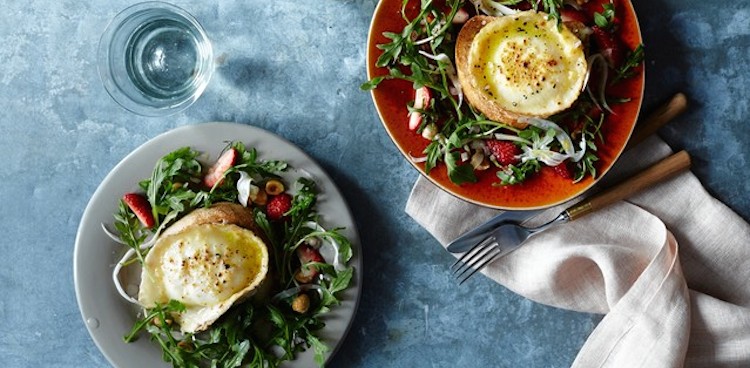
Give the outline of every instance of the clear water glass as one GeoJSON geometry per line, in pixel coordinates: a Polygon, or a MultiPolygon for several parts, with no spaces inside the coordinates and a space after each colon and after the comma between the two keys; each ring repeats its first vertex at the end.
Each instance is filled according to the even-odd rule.
{"type": "Polygon", "coordinates": [[[98,59],[99,69],[105,88],[115,101],[126,109],[138,114],[148,116],[162,116],[182,111],[198,99],[207,86],[214,68],[212,47],[204,29],[192,15],[177,6],[161,2],[145,2],[131,6],[115,16],[105,31],[100,41],[98,59]]]}

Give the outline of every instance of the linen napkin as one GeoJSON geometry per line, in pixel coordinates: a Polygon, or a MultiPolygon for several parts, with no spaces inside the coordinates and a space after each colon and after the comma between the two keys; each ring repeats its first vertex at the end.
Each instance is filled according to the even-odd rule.
{"type": "MultiPolygon", "coordinates": [[[[489,265],[482,273],[515,292],[536,302],[577,311],[606,314],[587,340],[573,363],[575,367],[750,367],[750,226],[739,216],[708,193],[693,174],[686,172],[623,201],[570,223],[554,227],[532,238],[519,249],[489,265]]],[[[406,206],[406,212],[435,237],[444,246],[464,232],[485,221],[499,212],[470,204],[442,191],[421,176],[415,184],[406,206]]],[[[628,176],[669,155],[672,150],[657,137],[652,137],[625,153],[605,179],[610,182],[628,176]]],[[[551,219],[565,208],[561,206],[546,211],[528,222],[531,226],[551,219]]]]}

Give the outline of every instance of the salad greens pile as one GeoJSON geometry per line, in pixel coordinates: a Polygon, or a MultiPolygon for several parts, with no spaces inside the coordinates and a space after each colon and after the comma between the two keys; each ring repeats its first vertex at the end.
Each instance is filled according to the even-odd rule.
{"type": "MultiPolygon", "coordinates": [[[[185,310],[185,305],[176,300],[146,310],[124,338],[124,342],[133,342],[144,332],[162,347],[164,360],[176,367],[276,367],[284,361],[293,360],[298,352],[313,348],[315,364],[322,366],[329,348],[316,334],[324,327],[324,315],[340,303],[340,293],[350,285],[354,270],[346,264],[352,256],[351,242],[340,232],[340,228],[325,230],[320,226],[315,208],[318,194],[315,182],[306,178],[298,178],[291,207],[286,213],[284,221],[271,221],[262,206],[253,206],[254,220],[269,241],[270,271],[272,290],[268,298],[253,298],[234,306],[206,331],[194,334],[181,334],[171,315],[185,310]],[[335,242],[341,264],[336,266],[321,261],[302,265],[296,254],[297,248],[308,243],[335,242]],[[294,278],[294,269],[314,267],[320,274],[317,280],[304,286],[294,278]],[[292,307],[293,299],[303,292],[311,298],[310,307],[304,312],[295,311],[292,307]]],[[[271,179],[282,180],[280,174],[288,169],[286,162],[260,160],[255,149],[247,148],[240,142],[233,142],[227,147],[238,151],[239,160],[224,172],[224,178],[210,189],[202,187],[203,164],[198,160],[200,153],[186,146],[170,153],[158,161],[151,176],[139,183],[151,206],[157,225],[147,230],[122,200],[115,218],[115,226],[122,242],[135,252],[134,260],[141,264],[148,250],[148,238],[154,239],[162,228],[196,208],[205,207],[218,202],[237,202],[238,194],[237,183],[241,176],[249,175],[255,183],[262,183],[271,179]]]]}
{"type": "Polygon", "coordinates": [[[624,47],[617,37],[616,10],[613,4],[603,4],[603,10],[594,15],[595,21],[588,29],[599,27],[604,30],[603,36],[619,41],[606,49],[596,43],[587,40],[589,71],[587,93],[582,93],[572,107],[547,119],[529,118],[527,128],[519,129],[499,121],[490,120],[463,100],[463,96],[455,68],[455,43],[462,24],[457,15],[462,12],[500,16],[513,14],[521,9],[531,9],[546,13],[562,26],[565,11],[579,11],[562,0],[447,0],[443,1],[421,0],[418,13],[412,18],[407,17],[409,0],[403,0],[401,12],[405,25],[401,32],[383,32],[390,42],[376,45],[382,52],[375,63],[377,67],[387,69],[388,73],[374,78],[361,85],[362,90],[374,89],[385,80],[396,79],[412,83],[414,91],[427,87],[433,96],[424,106],[415,102],[407,104],[408,114],[421,114],[421,121],[414,131],[429,142],[421,156],[412,158],[415,162],[424,163],[427,173],[443,163],[451,181],[457,185],[476,182],[478,171],[494,168],[500,186],[522,183],[544,166],[566,168],[572,181],[577,182],[588,176],[597,177],[598,146],[605,144],[601,129],[612,112],[610,105],[628,102],[628,98],[614,98],[605,94],[610,86],[635,75],[644,58],[643,47],[625,51],[621,65],[608,65],[607,57],[614,47],[624,47]],[[491,140],[511,141],[518,149],[515,162],[506,164],[493,160],[486,143],[491,140]],[[491,166],[472,159],[477,151],[484,151],[485,157],[491,156],[491,166]]]}

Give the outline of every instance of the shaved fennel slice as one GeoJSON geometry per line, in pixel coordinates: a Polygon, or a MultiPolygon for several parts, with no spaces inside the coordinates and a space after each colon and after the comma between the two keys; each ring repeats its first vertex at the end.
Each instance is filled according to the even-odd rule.
{"type": "MultiPolygon", "coordinates": [[[[553,130],[555,133],[555,138],[560,144],[565,154],[565,158],[569,158],[573,162],[577,162],[581,160],[585,153],[585,141],[582,142],[580,151],[576,151],[572,140],[570,137],[560,126],[553,122],[548,120],[535,117],[531,117],[527,118],[522,118],[518,120],[541,129],[548,130],[553,130]]],[[[553,155],[545,154],[544,156],[551,162],[557,162],[558,155],[553,155]]],[[[553,167],[557,165],[549,165],[553,167]]]]}
{"type": "Polygon", "coordinates": [[[521,143],[526,145],[530,145],[533,143],[532,142],[526,139],[513,135],[501,133],[494,133],[494,138],[498,140],[511,141],[521,143]]]}
{"type": "MultiPolygon", "coordinates": [[[[130,248],[116,264],[113,269],[112,278],[116,288],[121,297],[132,304],[141,305],[138,301],[127,293],[121,285],[119,277],[123,267],[132,260],[136,253],[134,248],[130,248]]],[[[178,213],[177,211],[171,211],[164,219],[154,234],[143,242],[138,249],[142,251],[151,248],[156,242],[160,234],[169,223],[177,217],[178,213]]],[[[102,222],[102,228],[107,236],[111,238],[116,242],[120,244],[126,244],[110,231],[102,222]]]]}
{"type": "Polygon", "coordinates": [[[477,13],[481,12],[487,15],[494,16],[500,16],[516,14],[518,11],[508,7],[496,1],[492,0],[469,0],[474,6],[477,13]]]}
{"type": "Polygon", "coordinates": [[[594,54],[587,59],[588,66],[588,70],[586,78],[584,82],[585,87],[590,97],[597,107],[614,114],[614,113],[606,101],[605,90],[609,72],[609,68],[606,60],[602,54],[594,54]],[[591,82],[592,73],[597,72],[598,74],[594,80],[598,82],[595,91],[592,87],[591,82]]]}
{"type": "Polygon", "coordinates": [[[116,288],[121,297],[132,304],[141,305],[138,300],[129,295],[124,289],[120,281],[119,276],[124,264],[131,260],[135,254],[135,250],[131,248],[125,254],[115,265],[113,270],[112,277],[113,282],[116,288]]]}
{"type": "MultiPolygon", "coordinates": [[[[331,238],[326,236],[315,237],[321,241],[319,251],[326,263],[333,265],[334,269],[338,272],[346,269],[345,262],[347,261],[342,259],[339,244],[331,238]]],[[[309,221],[304,225],[309,228],[322,233],[327,231],[316,222],[309,221]]]]}
{"type": "Polygon", "coordinates": [[[451,83],[452,87],[451,93],[455,92],[458,98],[458,107],[462,106],[463,96],[463,92],[459,78],[456,70],[451,60],[446,54],[442,53],[437,55],[433,55],[421,50],[420,49],[419,53],[424,56],[435,61],[444,63],[445,67],[445,71],[451,83]]]}
{"type": "Polygon", "coordinates": [[[112,240],[117,243],[122,245],[126,245],[126,243],[121,240],[118,236],[109,230],[103,222],[102,221],[101,226],[101,227],[104,233],[112,240]]]}
{"type": "Polygon", "coordinates": [[[414,163],[423,163],[427,161],[428,159],[428,157],[426,156],[422,156],[418,157],[410,155],[410,160],[414,163]]]}
{"type": "Polygon", "coordinates": [[[238,198],[239,203],[247,208],[248,203],[256,200],[258,194],[261,189],[253,184],[252,183],[252,179],[249,174],[243,171],[239,171],[240,177],[237,182],[238,198]]]}

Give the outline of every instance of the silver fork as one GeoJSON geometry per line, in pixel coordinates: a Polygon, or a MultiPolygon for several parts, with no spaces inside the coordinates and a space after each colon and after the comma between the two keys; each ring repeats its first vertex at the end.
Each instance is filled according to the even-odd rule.
{"type": "Polygon", "coordinates": [[[690,157],[686,151],[680,151],[656,163],[638,174],[603,192],[570,207],[562,212],[554,219],[542,225],[535,227],[526,227],[517,222],[504,222],[494,229],[480,242],[469,250],[450,267],[452,273],[461,285],[475,274],[497,259],[517,249],[530,237],[558,224],[569,222],[577,219],[620,200],[625,199],[645,188],[672,177],[690,167],[690,157]]]}

